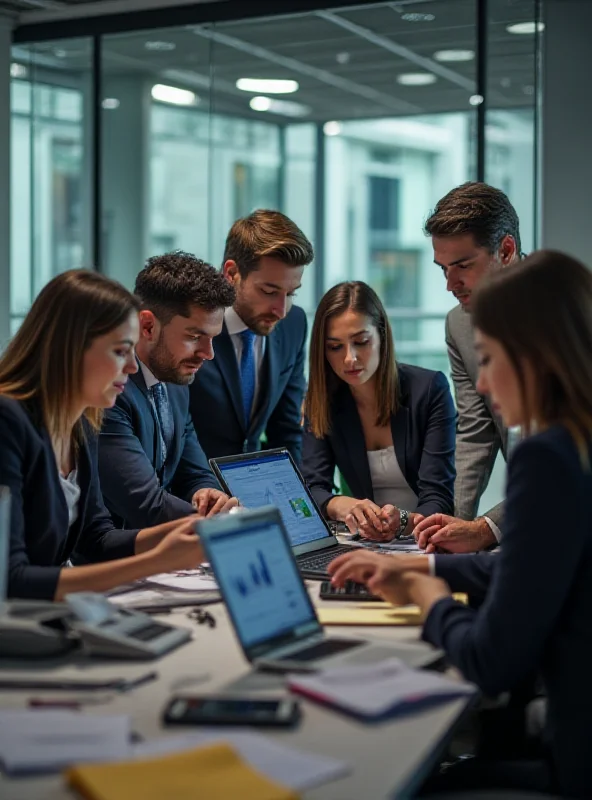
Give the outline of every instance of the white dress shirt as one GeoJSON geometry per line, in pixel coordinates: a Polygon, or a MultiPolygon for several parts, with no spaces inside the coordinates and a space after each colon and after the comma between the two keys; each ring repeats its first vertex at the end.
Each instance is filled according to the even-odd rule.
{"type": "MultiPolygon", "coordinates": [[[[160,382],[154,375],[148,367],[138,358],[138,362],[143,376],[148,389],[160,382]]],[[[165,390],[166,392],[166,383],[163,383],[165,390]]]]}
{"type": "MultiPolygon", "coordinates": [[[[240,366],[242,354],[243,344],[240,334],[248,327],[236,312],[233,307],[226,307],[224,315],[224,320],[234,348],[238,364],[240,376],[240,366]]],[[[260,376],[265,349],[265,337],[260,335],[256,335],[254,347],[255,351],[255,365],[256,369],[255,382],[255,390],[252,409],[256,409],[258,406],[259,392],[261,383],[260,376]]]]}
{"type": "Polygon", "coordinates": [[[60,482],[68,508],[69,524],[69,528],[77,520],[79,513],[79,503],[81,492],[77,479],[77,470],[73,469],[66,478],[59,471],[59,476],[60,482]]]}

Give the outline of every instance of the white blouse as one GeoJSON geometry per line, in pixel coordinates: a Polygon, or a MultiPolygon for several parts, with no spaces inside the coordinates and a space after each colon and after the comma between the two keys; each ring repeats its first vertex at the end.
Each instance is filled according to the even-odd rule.
{"type": "Polygon", "coordinates": [[[69,528],[78,519],[78,508],[81,491],[77,481],[77,470],[73,469],[65,479],[60,472],[59,474],[61,486],[67,503],[69,516],[69,528]]]}
{"type": "Polygon", "coordinates": [[[392,504],[402,509],[412,512],[416,511],[418,500],[417,496],[406,480],[397,461],[394,445],[387,448],[374,451],[367,451],[368,460],[374,495],[374,502],[381,507],[387,504],[392,504]]]}

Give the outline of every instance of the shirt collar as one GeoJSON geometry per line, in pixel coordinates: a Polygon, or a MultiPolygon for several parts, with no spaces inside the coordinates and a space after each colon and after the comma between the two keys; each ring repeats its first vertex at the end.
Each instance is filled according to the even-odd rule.
{"type": "Polygon", "coordinates": [[[149,389],[160,382],[154,375],[148,367],[138,358],[138,362],[144,378],[146,385],[147,389],[149,389]]]}
{"type": "Polygon", "coordinates": [[[248,327],[234,309],[233,307],[226,307],[224,314],[224,318],[228,333],[232,336],[242,333],[242,331],[246,330],[248,327]]]}

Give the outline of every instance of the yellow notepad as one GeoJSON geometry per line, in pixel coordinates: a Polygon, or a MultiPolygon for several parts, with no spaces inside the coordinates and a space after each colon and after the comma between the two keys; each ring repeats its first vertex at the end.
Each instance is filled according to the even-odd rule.
{"type": "Polygon", "coordinates": [[[274,782],[256,771],[249,765],[227,744],[221,743],[173,755],[146,760],[74,767],[66,772],[66,778],[70,785],[88,800],[129,800],[136,797],[146,800],[162,800],[167,797],[176,800],[195,800],[199,798],[210,800],[296,800],[298,796],[292,790],[274,782]]]}
{"type": "MultiPolygon", "coordinates": [[[[417,605],[393,606],[385,602],[377,602],[365,601],[355,606],[342,606],[328,607],[324,606],[317,609],[319,621],[324,625],[355,625],[359,626],[396,625],[400,626],[409,625],[420,625],[423,621],[420,609],[417,605]]],[[[467,596],[463,594],[453,594],[454,599],[460,602],[467,603],[467,596]]]]}
{"type": "Polygon", "coordinates": [[[355,607],[317,608],[317,614],[322,625],[356,625],[360,626],[391,625],[419,625],[422,621],[419,608],[415,606],[409,606],[397,608],[381,603],[366,603],[355,607]]]}

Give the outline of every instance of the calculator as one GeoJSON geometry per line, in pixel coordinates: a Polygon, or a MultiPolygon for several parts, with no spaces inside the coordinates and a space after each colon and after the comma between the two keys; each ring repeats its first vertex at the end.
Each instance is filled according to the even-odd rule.
{"type": "Polygon", "coordinates": [[[357,583],[353,581],[346,581],[344,588],[334,587],[330,581],[322,581],[320,589],[320,599],[327,600],[381,601],[383,599],[374,595],[362,584],[357,583]]]}

